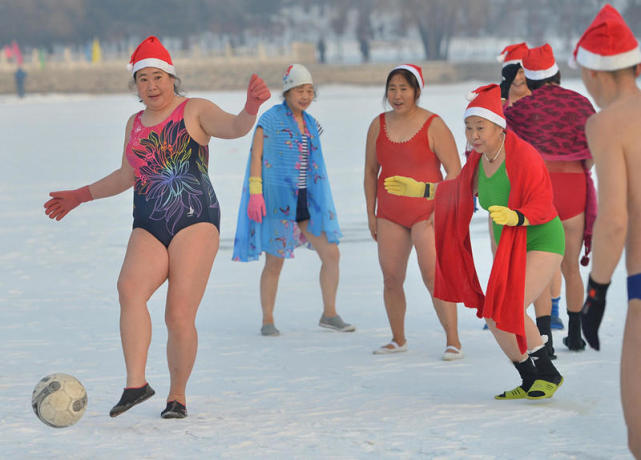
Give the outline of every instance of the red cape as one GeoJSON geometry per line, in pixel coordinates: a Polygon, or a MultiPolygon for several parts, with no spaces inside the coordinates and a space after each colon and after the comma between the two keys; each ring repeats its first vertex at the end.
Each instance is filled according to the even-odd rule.
{"type": "MultiPolygon", "coordinates": [[[[467,307],[476,308],[478,317],[492,318],[499,329],[515,334],[521,352],[526,353],[527,343],[524,327],[524,300],[527,234],[527,227],[504,227],[501,236],[493,264],[485,296],[480,286],[474,264],[470,240],[469,225],[473,212],[473,190],[481,154],[473,150],[465,165],[456,179],[441,182],[436,191],[434,218],[436,249],[435,297],[447,301],[464,303],[467,307]]],[[[505,164],[511,187],[508,203],[509,209],[518,210],[529,220],[530,225],[539,225],[547,222],[558,216],[553,202],[553,190],[546,166],[538,152],[528,143],[507,129],[505,143],[505,164]]]]}

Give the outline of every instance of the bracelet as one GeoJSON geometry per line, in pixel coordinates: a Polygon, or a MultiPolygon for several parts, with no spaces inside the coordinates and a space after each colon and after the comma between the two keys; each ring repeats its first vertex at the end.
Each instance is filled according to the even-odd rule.
{"type": "Polygon", "coordinates": [[[428,182],[429,183],[425,183],[425,189],[423,197],[426,198],[430,198],[430,188],[431,184],[428,182]]]}
{"type": "Polygon", "coordinates": [[[525,217],[520,211],[516,210],[515,210],[518,219],[517,222],[516,226],[521,226],[524,224],[525,218],[525,217]]]}

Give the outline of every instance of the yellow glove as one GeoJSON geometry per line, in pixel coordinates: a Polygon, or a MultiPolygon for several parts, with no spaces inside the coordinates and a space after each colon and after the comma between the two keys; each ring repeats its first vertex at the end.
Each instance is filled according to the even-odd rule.
{"type": "Polygon", "coordinates": [[[249,191],[250,195],[258,194],[262,194],[262,178],[260,177],[251,176],[250,178],[249,176],[249,191]]]}
{"type": "Polygon", "coordinates": [[[489,207],[490,216],[495,223],[499,225],[516,226],[525,226],[530,224],[527,219],[519,210],[512,210],[506,207],[494,205],[489,207]]]}
{"type": "Polygon", "coordinates": [[[413,197],[424,197],[428,199],[433,199],[434,197],[436,186],[432,183],[427,183],[419,182],[409,177],[399,176],[389,176],[384,181],[384,185],[387,192],[394,195],[413,197]]]}

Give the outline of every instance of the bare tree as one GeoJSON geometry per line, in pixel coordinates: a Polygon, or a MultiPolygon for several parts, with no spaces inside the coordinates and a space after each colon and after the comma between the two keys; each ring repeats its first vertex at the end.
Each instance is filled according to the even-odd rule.
{"type": "Polygon", "coordinates": [[[456,26],[458,13],[464,0],[400,0],[401,19],[405,24],[417,26],[424,48],[425,60],[447,60],[450,41],[456,26]]]}
{"type": "Polygon", "coordinates": [[[347,29],[348,21],[349,3],[337,1],[331,7],[331,16],[332,18],[330,22],[332,29],[337,38],[338,44],[339,57],[342,59],[342,47],[341,38],[347,29]]]}
{"type": "Polygon", "coordinates": [[[363,62],[370,62],[370,42],[373,36],[373,30],[371,22],[371,17],[374,5],[373,0],[358,0],[355,5],[357,10],[357,19],[356,34],[363,62]]]}

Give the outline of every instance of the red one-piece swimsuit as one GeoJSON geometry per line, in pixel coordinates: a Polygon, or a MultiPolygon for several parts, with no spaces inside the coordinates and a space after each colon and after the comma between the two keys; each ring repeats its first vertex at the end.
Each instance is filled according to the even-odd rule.
{"type": "Polygon", "coordinates": [[[443,180],[440,161],[430,148],[427,134],[430,124],[437,115],[433,115],[428,118],[418,132],[408,141],[400,142],[392,142],[387,135],[385,113],[379,115],[380,125],[380,131],[376,141],[376,147],[377,161],[381,167],[377,188],[377,209],[376,216],[393,222],[408,228],[412,227],[415,223],[429,219],[433,211],[433,201],[420,197],[408,197],[392,195],[385,190],[383,183],[385,178],[397,175],[410,177],[418,181],[435,183],[443,180]]]}

